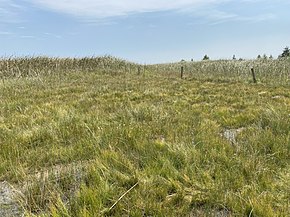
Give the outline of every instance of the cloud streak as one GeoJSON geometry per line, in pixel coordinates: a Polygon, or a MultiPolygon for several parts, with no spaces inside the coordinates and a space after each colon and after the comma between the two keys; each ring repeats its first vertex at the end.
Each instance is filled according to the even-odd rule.
{"type": "Polygon", "coordinates": [[[83,17],[104,18],[127,15],[137,13],[152,12],[174,10],[180,10],[186,8],[195,8],[207,4],[224,2],[225,0],[165,0],[81,0],[83,1],[77,0],[30,0],[30,2],[39,7],[60,12],[83,17]]]}
{"type": "MultiPolygon", "coordinates": [[[[224,3],[232,3],[236,1],[232,0],[156,0],[24,0],[20,2],[15,0],[0,0],[0,23],[8,23],[21,21],[20,17],[27,10],[32,7],[44,10],[57,12],[63,14],[67,14],[82,19],[89,23],[94,23],[109,18],[149,12],[174,11],[187,14],[191,14],[198,17],[204,17],[217,24],[229,21],[251,21],[255,20],[258,22],[274,18],[271,14],[259,14],[253,17],[243,17],[239,14],[226,12],[216,9],[220,5],[224,3]]],[[[250,3],[260,2],[261,4],[265,3],[269,3],[269,0],[241,0],[240,2],[247,4],[250,3]]],[[[278,1],[285,2],[285,0],[276,0],[278,1]]]]}
{"type": "Polygon", "coordinates": [[[4,31],[0,31],[0,35],[12,35],[13,33],[12,32],[4,31]]]}
{"type": "Polygon", "coordinates": [[[205,23],[207,23],[211,25],[216,25],[228,22],[238,22],[257,23],[271,20],[276,19],[276,15],[271,13],[253,15],[251,16],[247,16],[235,13],[230,13],[214,9],[210,10],[202,11],[197,12],[197,16],[203,17],[207,18],[202,21],[205,23]]]}
{"type": "MultiPolygon", "coordinates": [[[[216,9],[223,4],[232,3],[238,3],[233,0],[157,0],[80,0],[25,0],[31,3],[36,7],[43,9],[71,15],[82,19],[89,23],[95,23],[108,18],[122,16],[126,16],[134,14],[150,12],[173,11],[192,15],[196,17],[201,17],[206,18],[207,22],[212,25],[220,24],[226,22],[262,22],[268,20],[274,19],[275,15],[270,13],[266,14],[258,14],[251,16],[246,16],[233,12],[226,12],[221,9],[216,9]]],[[[241,0],[238,4],[249,4],[258,2],[263,5],[270,4],[271,1],[267,0],[241,0]]],[[[276,0],[284,3],[289,0],[276,0]]]]}
{"type": "Polygon", "coordinates": [[[16,3],[12,0],[0,0],[0,23],[11,23],[20,22],[20,18],[19,13],[24,10],[24,7],[16,3]]]}

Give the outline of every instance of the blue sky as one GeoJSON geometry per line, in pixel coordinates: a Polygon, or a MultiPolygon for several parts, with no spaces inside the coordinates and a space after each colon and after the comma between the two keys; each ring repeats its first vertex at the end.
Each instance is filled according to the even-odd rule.
{"type": "Polygon", "coordinates": [[[33,0],[0,0],[0,56],[20,56],[27,55],[31,56],[41,55],[61,57],[73,57],[111,55],[142,63],[174,62],[183,59],[188,60],[192,59],[199,60],[206,54],[213,59],[229,59],[235,54],[237,58],[254,58],[259,54],[272,54],[275,58],[282,52],[283,48],[290,45],[290,0],[284,0],[162,0],[33,0]]]}

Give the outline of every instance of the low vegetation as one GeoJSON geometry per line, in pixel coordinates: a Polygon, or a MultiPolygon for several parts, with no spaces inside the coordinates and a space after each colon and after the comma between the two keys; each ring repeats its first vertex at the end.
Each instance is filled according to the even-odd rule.
{"type": "Polygon", "coordinates": [[[73,59],[28,58],[24,59],[4,59],[0,61],[0,102],[0,181],[7,183],[14,188],[19,210],[29,216],[290,216],[289,188],[290,174],[290,95],[289,60],[227,61],[207,61],[143,66],[110,57],[103,58],[73,59]],[[250,67],[254,67],[258,81],[254,85],[250,72],[250,67]],[[180,66],[184,66],[184,79],[180,78],[180,66]]]}

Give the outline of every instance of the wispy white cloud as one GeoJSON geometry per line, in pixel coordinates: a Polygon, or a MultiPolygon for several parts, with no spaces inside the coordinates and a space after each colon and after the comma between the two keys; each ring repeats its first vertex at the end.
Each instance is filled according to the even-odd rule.
{"type": "Polygon", "coordinates": [[[32,35],[23,35],[19,37],[21,38],[32,39],[36,39],[36,37],[32,35]]]}
{"type": "Polygon", "coordinates": [[[12,35],[13,33],[12,32],[4,31],[0,31],[0,35],[12,35]]]}
{"type": "Polygon", "coordinates": [[[267,21],[272,20],[276,18],[275,14],[270,13],[264,14],[260,14],[249,16],[247,16],[235,13],[230,12],[226,12],[214,9],[212,10],[202,11],[198,12],[199,16],[202,16],[207,18],[202,22],[208,23],[211,25],[216,25],[228,22],[242,22],[255,23],[267,21]]]}
{"type": "Polygon", "coordinates": [[[242,17],[238,18],[238,20],[245,21],[254,22],[252,23],[256,22],[260,22],[267,21],[271,20],[276,19],[276,15],[271,13],[266,13],[268,14],[263,14],[252,16],[246,17],[242,17]]]}
{"type": "Polygon", "coordinates": [[[60,39],[63,37],[60,35],[55,34],[47,32],[43,34],[49,37],[58,38],[56,39],[60,39]]]}
{"type": "Polygon", "coordinates": [[[40,7],[78,16],[86,17],[105,18],[115,16],[122,16],[130,14],[146,12],[151,12],[171,10],[177,10],[186,8],[190,7],[192,8],[197,7],[201,5],[207,4],[224,2],[226,0],[160,0],[97,0],[37,0],[28,0],[31,2],[40,7]]]}
{"type": "MultiPolygon", "coordinates": [[[[218,5],[225,3],[239,3],[233,0],[24,0],[20,1],[12,0],[0,0],[0,22],[12,22],[21,20],[19,17],[19,12],[32,7],[72,15],[83,19],[88,23],[104,23],[104,17],[108,22],[109,18],[120,16],[126,16],[132,14],[148,12],[169,11],[177,11],[203,17],[215,24],[231,21],[249,21],[258,22],[273,19],[274,15],[272,14],[260,14],[250,17],[244,17],[239,14],[225,12],[216,9],[218,5]]],[[[239,4],[243,3],[247,4],[261,2],[260,4],[272,2],[269,0],[241,0],[239,4]]],[[[288,0],[276,0],[279,2],[288,2],[288,0]]]]}
{"type": "MultiPolygon", "coordinates": [[[[43,9],[56,11],[62,13],[64,13],[83,18],[89,23],[100,22],[101,19],[114,17],[119,16],[126,16],[132,14],[148,12],[169,11],[177,11],[183,13],[192,14],[195,16],[204,17],[209,23],[214,25],[230,21],[259,22],[269,20],[274,18],[275,14],[259,14],[251,16],[245,16],[232,12],[227,12],[216,9],[218,5],[225,3],[238,3],[233,0],[158,0],[25,0],[43,9]]],[[[268,4],[271,0],[241,0],[238,4],[249,4],[258,2],[268,4]]],[[[289,0],[276,0],[284,3],[289,0]]]]}
{"type": "MultiPolygon", "coordinates": [[[[208,4],[204,5],[197,10],[189,7],[180,10],[181,12],[190,14],[194,17],[200,17],[204,19],[198,19],[188,24],[188,25],[203,24],[216,25],[228,22],[238,22],[255,23],[269,21],[278,18],[278,15],[273,12],[267,12],[260,9],[266,5],[271,6],[269,5],[274,4],[268,0],[241,0],[240,2],[236,2],[233,0],[226,1],[220,1],[214,2],[217,4],[208,4]],[[255,11],[251,13],[247,13],[248,11],[241,9],[240,10],[238,6],[234,10],[230,10],[230,6],[229,8],[228,5],[232,5],[235,4],[241,6],[246,6],[250,8],[254,5],[255,11]],[[257,7],[257,1],[262,7],[257,7]]],[[[276,0],[280,2],[286,3],[284,0],[276,0]]]]}
{"type": "Polygon", "coordinates": [[[20,22],[21,20],[19,13],[24,10],[24,7],[21,5],[12,0],[0,0],[0,23],[9,23],[20,22]]]}

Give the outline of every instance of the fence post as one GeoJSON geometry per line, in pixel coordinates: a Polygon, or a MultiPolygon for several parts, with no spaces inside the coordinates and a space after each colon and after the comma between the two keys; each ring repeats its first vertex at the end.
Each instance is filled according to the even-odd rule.
{"type": "Polygon", "coordinates": [[[255,74],[254,69],[252,66],[251,69],[253,80],[254,83],[258,83],[257,82],[255,74]]]}
{"type": "Polygon", "coordinates": [[[183,79],[184,69],[183,65],[182,67],[181,65],[181,79],[183,79]]]}

